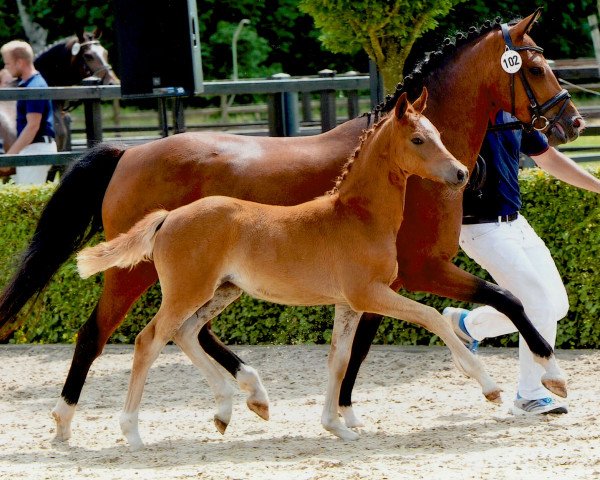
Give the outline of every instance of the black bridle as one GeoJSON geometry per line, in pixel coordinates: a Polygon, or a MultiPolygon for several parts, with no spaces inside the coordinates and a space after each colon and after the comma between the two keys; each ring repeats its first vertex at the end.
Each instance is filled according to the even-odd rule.
{"type": "MultiPolygon", "coordinates": [[[[528,131],[536,130],[541,131],[551,128],[562,116],[571,97],[567,90],[563,89],[552,98],[540,105],[527,79],[523,68],[518,70],[523,86],[530,103],[529,107],[532,115],[531,123],[519,121],[511,122],[505,124],[488,126],[488,131],[492,131],[512,129],[524,129],[528,131]],[[544,114],[559,103],[563,102],[559,111],[550,121],[544,114]]],[[[518,52],[528,50],[543,53],[543,48],[536,46],[515,46],[510,37],[508,25],[505,22],[501,27],[506,49],[518,52]]],[[[515,114],[515,73],[510,73],[511,105],[511,113],[514,118],[515,114]]]]}

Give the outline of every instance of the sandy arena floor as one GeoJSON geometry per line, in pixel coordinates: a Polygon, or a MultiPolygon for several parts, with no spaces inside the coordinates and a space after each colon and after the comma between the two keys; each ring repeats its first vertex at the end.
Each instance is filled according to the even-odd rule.
{"type": "Polygon", "coordinates": [[[508,414],[508,404],[513,398],[517,367],[515,349],[483,349],[480,355],[488,371],[503,388],[505,404],[499,407],[485,401],[477,384],[456,372],[446,348],[404,347],[374,347],[360,375],[355,395],[355,407],[365,422],[359,441],[345,443],[323,430],[319,423],[325,388],[327,346],[235,347],[236,352],[259,370],[271,399],[271,421],[265,422],[246,409],[243,393],[236,396],[232,422],[223,437],[213,428],[213,401],[205,381],[176,347],[168,346],[151,371],[140,413],[140,430],[147,447],[143,452],[130,452],[119,432],[118,415],[125,397],[133,348],[111,345],[93,366],[73,424],[73,436],[67,445],[53,442],[54,424],[49,412],[58,398],[72,356],[73,346],[4,346],[0,347],[0,479],[174,479],[191,478],[214,479],[378,479],[580,479],[600,478],[600,351],[559,351],[557,357],[569,377],[569,415],[551,418],[518,418],[508,414]]]}

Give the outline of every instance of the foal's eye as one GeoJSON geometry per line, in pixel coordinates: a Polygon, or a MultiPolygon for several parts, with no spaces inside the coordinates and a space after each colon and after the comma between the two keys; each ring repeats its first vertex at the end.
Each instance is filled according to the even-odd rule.
{"type": "Polygon", "coordinates": [[[544,75],[544,71],[543,68],[537,67],[531,67],[529,70],[532,75],[537,76],[542,76],[544,75]]]}
{"type": "Polygon", "coordinates": [[[421,138],[417,137],[415,137],[411,139],[411,142],[416,145],[422,145],[424,142],[421,138]]]}

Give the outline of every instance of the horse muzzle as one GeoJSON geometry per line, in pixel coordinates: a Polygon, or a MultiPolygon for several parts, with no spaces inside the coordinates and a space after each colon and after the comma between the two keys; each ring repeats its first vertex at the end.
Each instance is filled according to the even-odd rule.
{"type": "Polygon", "coordinates": [[[562,118],[555,122],[546,133],[550,145],[554,146],[570,142],[576,140],[585,128],[585,120],[578,114],[577,114],[567,118],[562,118]]]}

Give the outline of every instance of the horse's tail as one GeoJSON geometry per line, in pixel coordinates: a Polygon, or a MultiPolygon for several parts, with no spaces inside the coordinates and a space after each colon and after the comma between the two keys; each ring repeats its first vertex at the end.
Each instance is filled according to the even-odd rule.
{"type": "Polygon", "coordinates": [[[144,260],[151,259],[153,250],[155,237],[157,232],[165,220],[169,212],[165,210],[158,210],[149,214],[131,228],[127,233],[123,233],[110,241],[101,243],[95,246],[83,249],[77,256],[77,265],[81,278],[87,278],[94,274],[113,267],[130,268],[144,260]]]}
{"type": "Polygon", "coordinates": [[[0,339],[6,338],[17,326],[2,328],[14,321],[16,316],[30,298],[40,293],[61,265],[96,233],[102,229],[101,210],[104,195],[118,162],[125,150],[115,146],[102,144],[93,148],[71,166],[43,210],[32,239],[21,259],[17,270],[9,281],[0,295],[0,339]]]}

